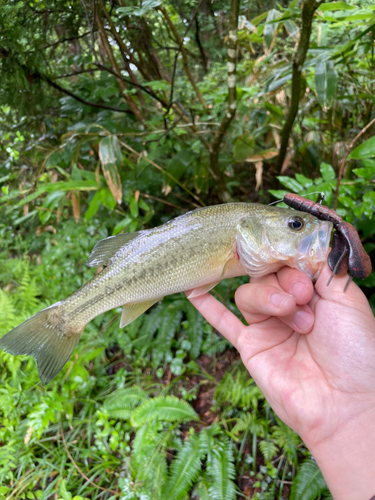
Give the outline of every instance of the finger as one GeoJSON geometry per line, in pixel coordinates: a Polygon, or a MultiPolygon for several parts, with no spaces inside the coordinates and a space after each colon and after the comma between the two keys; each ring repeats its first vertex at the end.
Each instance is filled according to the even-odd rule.
{"type": "Polygon", "coordinates": [[[273,274],[267,274],[267,275],[255,278],[256,277],[250,277],[250,283],[253,284],[260,284],[274,286],[279,286],[278,283],[277,277],[275,273],[271,273],[273,274]]]}
{"type": "Polygon", "coordinates": [[[237,349],[237,341],[242,332],[246,328],[241,321],[220,302],[210,294],[207,293],[203,295],[189,299],[194,306],[211,325],[218,331],[237,349]]]}
{"type": "Polygon", "coordinates": [[[310,332],[313,328],[315,319],[314,313],[309,305],[304,305],[302,306],[297,306],[297,310],[292,314],[287,316],[279,317],[280,320],[295,331],[302,334],[306,334],[310,332]]]}
{"type": "Polygon", "coordinates": [[[364,294],[357,285],[353,282],[350,283],[346,291],[344,293],[344,289],[350,275],[347,275],[342,277],[338,276],[334,276],[328,287],[327,283],[332,273],[327,264],[323,270],[315,286],[317,293],[324,299],[331,300],[362,311],[368,313],[372,311],[364,294]]]}
{"type": "Polygon", "coordinates": [[[261,321],[270,316],[285,316],[293,314],[296,308],[296,303],[294,298],[290,295],[284,292],[280,287],[265,285],[258,283],[251,283],[240,286],[235,293],[235,300],[237,305],[247,322],[250,324],[261,321]]]}
{"type": "Polygon", "coordinates": [[[314,291],[313,283],[309,277],[301,271],[287,267],[284,267],[277,273],[277,277],[280,285],[283,290],[294,297],[297,304],[306,304],[312,299],[314,291]]]}

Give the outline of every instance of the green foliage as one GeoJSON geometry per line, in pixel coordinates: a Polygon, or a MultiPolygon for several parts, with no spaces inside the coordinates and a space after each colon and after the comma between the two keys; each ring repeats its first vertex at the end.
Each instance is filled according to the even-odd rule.
{"type": "MultiPolygon", "coordinates": [[[[212,145],[227,104],[227,36],[231,2],[182,2],[150,0],[121,6],[107,2],[93,14],[90,2],[42,1],[1,3],[0,8],[0,134],[0,306],[2,313],[0,335],[47,306],[70,295],[95,274],[83,265],[96,242],[108,236],[153,227],[198,206],[218,203],[222,196],[210,162],[212,145]],[[180,56],[175,59],[179,43],[160,7],[164,7],[184,46],[191,78],[180,56]],[[105,28],[99,36],[99,19],[105,28]]],[[[62,443],[61,428],[75,463],[94,484],[119,492],[123,500],[176,498],[229,499],[249,492],[259,500],[278,500],[289,497],[289,481],[293,482],[291,498],[329,498],[320,473],[296,434],[276,418],[257,386],[230,349],[228,342],[216,333],[182,295],[167,297],[121,331],[118,327],[120,308],[92,320],[65,369],[47,388],[40,385],[33,359],[0,352],[0,498],[82,499],[114,496],[97,488],[77,472],[62,443]]],[[[356,227],[367,251],[374,255],[375,168],[374,125],[363,131],[373,118],[373,71],[374,11],[370,1],[323,2],[314,18],[311,40],[304,67],[298,115],[289,142],[289,154],[282,172],[275,171],[280,135],[289,108],[292,66],[301,26],[301,2],[249,2],[240,6],[237,69],[237,112],[220,148],[219,168],[232,201],[271,202],[268,192],[280,199],[289,191],[310,197],[310,192],[324,192],[326,204],[333,207],[339,167],[349,151],[339,191],[337,212],[356,227]],[[351,152],[346,148],[359,133],[351,152]]],[[[212,293],[234,311],[234,290],[247,279],[237,278],[219,284],[212,293]]],[[[360,284],[375,309],[375,273],[360,284]]]]}
{"type": "Polygon", "coordinates": [[[290,500],[316,500],[321,494],[327,490],[327,486],[323,477],[315,461],[310,459],[302,464],[293,484],[290,500]]]}
{"type": "Polygon", "coordinates": [[[207,472],[210,481],[209,492],[210,498],[213,500],[234,500],[236,496],[236,492],[235,485],[233,481],[235,477],[234,456],[233,458],[232,446],[228,439],[224,439],[222,445],[217,447],[217,449],[213,450],[211,461],[208,465],[207,472]]]}
{"type": "Polygon", "coordinates": [[[134,427],[139,427],[148,422],[155,420],[163,420],[163,421],[180,423],[192,420],[197,420],[199,417],[193,409],[187,402],[179,400],[179,399],[173,396],[159,396],[159,397],[148,400],[141,404],[133,413],[131,419],[134,427]]]}
{"type": "Polygon", "coordinates": [[[170,475],[162,491],[162,498],[167,498],[171,500],[182,500],[190,490],[197,478],[201,467],[203,453],[202,452],[202,446],[198,435],[193,435],[185,442],[172,463],[170,470],[170,475]]]}

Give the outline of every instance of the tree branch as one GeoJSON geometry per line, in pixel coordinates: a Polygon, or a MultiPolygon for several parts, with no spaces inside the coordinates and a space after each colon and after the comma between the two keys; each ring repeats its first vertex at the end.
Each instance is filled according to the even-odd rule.
{"type": "MultiPolygon", "coordinates": [[[[161,11],[177,42],[182,55],[184,68],[189,80],[193,87],[198,99],[204,108],[208,107],[207,106],[192,75],[190,71],[187,55],[185,49],[183,45],[183,39],[181,39],[177,31],[164,6],[159,5],[158,9],[161,11]]],[[[189,28],[194,19],[197,11],[192,17],[191,22],[188,27],[189,28]]],[[[175,58],[177,61],[178,53],[177,51],[175,58]]]]}
{"type": "MultiPolygon", "coordinates": [[[[107,10],[106,6],[104,4],[103,0],[98,0],[101,8],[108,22],[112,35],[115,39],[120,50],[125,66],[126,70],[129,74],[131,78],[131,80],[134,84],[138,84],[137,80],[132,71],[129,62],[128,55],[128,51],[123,41],[117,31],[115,27],[110,14],[107,10]]],[[[145,104],[142,96],[138,90],[137,94],[138,98],[143,105],[145,104]]]]}
{"type": "Polygon", "coordinates": [[[43,50],[45,50],[49,48],[54,47],[62,43],[68,42],[69,41],[73,41],[84,37],[90,34],[90,32],[86,32],[86,33],[72,37],[68,38],[64,38],[55,42],[44,47],[43,50]]]}
{"type": "MultiPolygon", "coordinates": [[[[96,11],[96,22],[100,36],[113,71],[119,76],[120,72],[117,62],[113,53],[112,48],[109,42],[104,28],[102,19],[98,11],[96,11]]],[[[130,109],[140,122],[144,124],[145,118],[132,98],[128,93],[124,82],[122,78],[117,78],[118,85],[121,92],[124,96],[127,103],[130,109]]]]}
{"type": "Polygon", "coordinates": [[[224,201],[229,201],[230,197],[226,186],[224,178],[219,165],[219,156],[220,148],[226,133],[235,115],[237,105],[236,82],[237,43],[237,37],[238,21],[240,0],[231,0],[230,21],[227,45],[227,65],[228,75],[227,79],[228,85],[228,102],[227,109],[218,129],[218,133],[212,144],[210,156],[210,160],[211,172],[218,183],[220,198],[224,201]]]}
{"type": "Polygon", "coordinates": [[[84,104],[90,106],[102,109],[104,109],[133,115],[132,111],[128,109],[124,109],[112,107],[104,104],[97,103],[91,102],[86,100],[66,89],[62,87],[48,77],[42,77],[49,85],[63,93],[84,104]]]}
{"type": "Polygon", "coordinates": [[[300,34],[300,38],[295,57],[293,61],[293,72],[292,81],[291,104],[281,135],[281,142],[278,159],[277,168],[280,172],[281,171],[287,151],[289,139],[296,116],[298,112],[301,91],[302,71],[303,65],[305,61],[309,45],[312,27],[312,23],[315,12],[322,2],[324,0],[306,0],[303,5],[302,14],[302,26],[300,34]]]}

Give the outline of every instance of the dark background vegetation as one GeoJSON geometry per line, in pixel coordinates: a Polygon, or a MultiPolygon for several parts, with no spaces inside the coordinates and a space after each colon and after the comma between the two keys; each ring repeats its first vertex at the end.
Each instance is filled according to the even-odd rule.
{"type": "MultiPolygon", "coordinates": [[[[84,264],[95,242],[107,236],[156,226],[195,207],[229,201],[270,202],[288,192],[300,193],[325,192],[326,203],[355,225],[367,250],[374,257],[375,156],[374,59],[375,15],[374,2],[354,0],[344,2],[231,0],[142,0],[33,0],[29,1],[1,0],[0,5],[0,283],[1,335],[47,305],[67,296],[94,275],[84,264]]],[[[120,309],[103,314],[89,324],[72,358],[56,379],[46,387],[40,384],[33,359],[0,353],[0,499],[65,499],[181,500],[189,498],[202,500],[331,498],[318,468],[297,435],[277,419],[231,347],[202,318],[181,294],[169,297],[124,329],[119,330],[120,309]]],[[[222,282],[213,293],[235,311],[233,292],[246,278],[222,282]]],[[[360,284],[374,307],[375,274],[360,284]]]]}

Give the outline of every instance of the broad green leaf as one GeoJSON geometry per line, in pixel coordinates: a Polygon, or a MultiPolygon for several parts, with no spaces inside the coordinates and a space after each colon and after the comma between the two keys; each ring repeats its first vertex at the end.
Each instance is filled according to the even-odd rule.
{"type": "Polygon", "coordinates": [[[47,192],[76,190],[85,191],[96,190],[100,188],[96,181],[81,180],[72,181],[68,181],[64,182],[64,181],[52,183],[40,187],[40,192],[47,191],[47,192]]]}
{"type": "Polygon", "coordinates": [[[332,104],[336,93],[337,87],[337,73],[335,69],[332,61],[320,61],[316,64],[315,71],[315,85],[318,101],[324,110],[328,109],[332,104]]]}
{"type": "Polygon", "coordinates": [[[357,7],[348,4],[342,1],[337,1],[339,2],[334,2],[324,3],[318,8],[323,12],[327,11],[344,10],[352,10],[356,8],[357,7]]]}
{"type": "Polygon", "coordinates": [[[117,203],[121,203],[122,197],[122,189],[120,176],[118,171],[118,167],[121,163],[121,153],[118,145],[117,136],[113,135],[109,135],[102,139],[99,144],[99,156],[101,161],[102,169],[105,178],[108,186],[112,193],[117,203]]]}
{"type": "Polygon", "coordinates": [[[246,133],[236,138],[234,145],[234,157],[236,161],[241,161],[250,156],[254,152],[255,146],[255,139],[248,133],[246,133]]]}
{"type": "Polygon", "coordinates": [[[88,220],[94,216],[99,208],[102,204],[102,200],[101,193],[99,190],[94,196],[85,214],[85,220],[88,220]]]}
{"type": "Polygon", "coordinates": [[[298,473],[293,482],[291,493],[290,500],[316,500],[323,491],[327,489],[327,485],[319,468],[315,461],[309,459],[302,464],[298,473]]]}
{"type": "Polygon", "coordinates": [[[294,179],[287,176],[278,176],[277,178],[281,183],[281,184],[289,189],[293,192],[295,193],[299,193],[303,190],[303,186],[300,184],[294,179]]]}
{"type": "Polygon", "coordinates": [[[360,160],[373,157],[375,156],[375,136],[374,136],[369,139],[353,150],[348,157],[350,159],[356,159],[360,160]]]}
{"type": "Polygon", "coordinates": [[[103,205],[111,210],[113,210],[114,209],[116,205],[116,201],[113,196],[111,192],[108,188],[105,188],[100,190],[101,196],[101,198],[103,205]]]}
{"type": "Polygon", "coordinates": [[[198,420],[199,418],[193,408],[185,401],[173,396],[158,396],[145,402],[134,411],[131,421],[134,426],[138,427],[154,419],[169,422],[182,422],[194,420],[198,420]]]}
{"type": "Polygon", "coordinates": [[[278,19],[280,16],[279,17],[279,13],[276,9],[272,9],[268,12],[263,34],[266,47],[270,50],[272,47],[276,34],[278,26],[278,23],[275,23],[269,24],[270,21],[274,21],[278,19]]]}
{"type": "Polygon", "coordinates": [[[133,219],[129,216],[125,216],[123,219],[116,224],[113,230],[112,235],[115,235],[119,233],[133,221],[133,219]]]}
{"type": "Polygon", "coordinates": [[[320,171],[325,182],[326,181],[327,182],[335,179],[336,177],[335,171],[334,170],[330,165],[325,163],[321,163],[320,167],[320,171]]]}
{"type": "Polygon", "coordinates": [[[295,175],[296,180],[305,188],[309,187],[309,186],[313,185],[313,180],[310,179],[301,174],[297,173],[295,175]]]}
{"type": "Polygon", "coordinates": [[[140,17],[144,15],[148,12],[162,3],[161,0],[146,0],[142,2],[142,7],[121,7],[117,9],[117,12],[123,15],[127,15],[131,16],[132,15],[140,17]]]}

